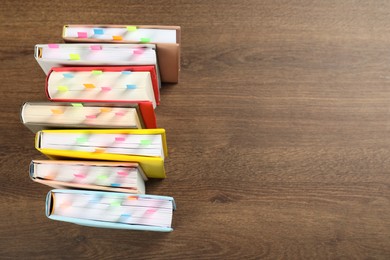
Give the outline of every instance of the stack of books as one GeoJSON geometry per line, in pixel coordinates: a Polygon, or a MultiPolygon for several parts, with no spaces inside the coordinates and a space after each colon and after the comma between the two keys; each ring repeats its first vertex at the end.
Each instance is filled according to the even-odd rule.
{"type": "Polygon", "coordinates": [[[180,27],[176,26],[83,25],[66,25],[63,29],[63,39],[68,43],[58,44],[39,44],[35,46],[35,58],[46,74],[45,92],[49,101],[43,102],[26,102],[21,108],[21,122],[35,134],[35,148],[47,156],[52,160],[33,160],[30,165],[30,178],[36,182],[56,188],[48,193],[46,200],[46,215],[52,219],[90,226],[112,228],[155,231],[171,231],[172,216],[176,206],[173,197],[150,195],[145,195],[145,182],[150,178],[166,178],[164,160],[167,156],[167,147],[165,130],[157,127],[154,110],[160,103],[160,94],[161,82],[177,83],[180,69],[180,27]]]}

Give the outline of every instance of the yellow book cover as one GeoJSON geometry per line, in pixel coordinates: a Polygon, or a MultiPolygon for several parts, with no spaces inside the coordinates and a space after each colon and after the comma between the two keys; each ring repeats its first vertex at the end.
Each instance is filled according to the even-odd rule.
{"type": "Polygon", "coordinates": [[[168,154],[166,140],[165,129],[158,129],[76,129],[44,130],[37,132],[35,139],[35,148],[50,158],[57,159],[76,158],[90,160],[100,160],[117,161],[134,162],[139,163],[147,178],[165,178],[164,159],[168,154]]]}

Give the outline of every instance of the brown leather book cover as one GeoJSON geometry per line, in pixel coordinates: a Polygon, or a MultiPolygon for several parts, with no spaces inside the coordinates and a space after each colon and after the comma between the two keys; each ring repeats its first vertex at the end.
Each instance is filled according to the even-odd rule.
{"type": "Polygon", "coordinates": [[[134,30],[139,29],[151,29],[172,30],[176,30],[176,43],[171,43],[153,42],[153,38],[149,43],[156,44],[157,48],[157,56],[160,73],[162,82],[173,83],[177,83],[179,78],[180,64],[180,44],[181,30],[180,26],[171,26],[149,25],[136,25],[132,26],[126,25],[65,25],[63,28],[63,32],[62,37],[65,42],[74,42],[83,43],[81,42],[89,43],[93,42],[106,43],[145,43],[145,41],[127,40],[123,39],[119,36],[111,39],[107,39],[89,38],[86,33],[78,37],[71,37],[67,36],[67,29],[71,27],[92,28],[90,29],[96,28],[96,30],[104,30],[104,28],[134,28],[134,30]]]}

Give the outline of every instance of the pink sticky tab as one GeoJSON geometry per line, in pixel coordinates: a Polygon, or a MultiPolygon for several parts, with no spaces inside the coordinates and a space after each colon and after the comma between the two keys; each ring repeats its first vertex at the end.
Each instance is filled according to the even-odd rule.
{"type": "Polygon", "coordinates": [[[87,38],[88,36],[87,37],[87,32],[79,32],[77,34],[79,39],[80,38],[87,38]]]}
{"type": "Polygon", "coordinates": [[[88,119],[92,119],[96,118],[96,115],[87,115],[86,118],[88,119]]]}
{"type": "Polygon", "coordinates": [[[110,87],[101,87],[101,90],[104,91],[110,91],[113,89],[110,87]]]}
{"type": "Polygon", "coordinates": [[[92,50],[102,50],[102,46],[100,45],[91,45],[90,48],[92,50]]]}
{"type": "Polygon", "coordinates": [[[125,137],[115,137],[115,141],[117,142],[121,142],[125,141],[125,137]]]}
{"type": "Polygon", "coordinates": [[[125,171],[118,171],[117,174],[121,176],[126,176],[129,174],[125,171]]]}
{"type": "Polygon", "coordinates": [[[115,115],[118,116],[124,116],[125,114],[125,112],[121,111],[120,112],[116,112],[115,115]]]}
{"type": "Polygon", "coordinates": [[[75,174],[73,175],[77,178],[84,178],[87,176],[83,174],[75,174]]]}
{"type": "Polygon", "coordinates": [[[138,55],[143,54],[144,50],[142,49],[135,49],[137,50],[133,50],[133,54],[138,55]]]}
{"type": "Polygon", "coordinates": [[[148,214],[152,214],[156,212],[156,209],[153,209],[151,208],[145,211],[147,212],[144,213],[148,214]]]}
{"type": "Polygon", "coordinates": [[[57,48],[59,48],[59,45],[57,44],[48,44],[48,47],[52,49],[57,48]]]}

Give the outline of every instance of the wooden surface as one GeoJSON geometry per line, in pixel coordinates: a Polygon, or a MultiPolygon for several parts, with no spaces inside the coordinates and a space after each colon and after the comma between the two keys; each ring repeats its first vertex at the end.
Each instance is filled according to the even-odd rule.
{"type": "Polygon", "coordinates": [[[213,259],[369,259],[390,259],[390,1],[221,1],[152,1],[14,1],[3,0],[0,6],[0,74],[1,78],[0,111],[1,140],[0,203],[0,259],[66,258],[73,259],[83,257],[98,259],[186,259],[190,258],[213,259]],[[44,89],[45,75],[33,57],[33,45],[40,43],[61,42],[62,25],[67,24],[157,24],[182,26],[182,68],[180,84],[165,86],[162,90],[162,101],[156,112],[159,126],[166,129],[170,155],[166,162],[167,180],[148,182],[147,193],[174,196],[178,207],[173,220],[174,232],[169,234],[90,228],[47,219],[44,214],[44,200],[49,188],[32,182],[27,173],[29,160],[46,158],[33,149],[34,135],[19,122],[19,109],[23,102],[45,100],[44,89]]]}

